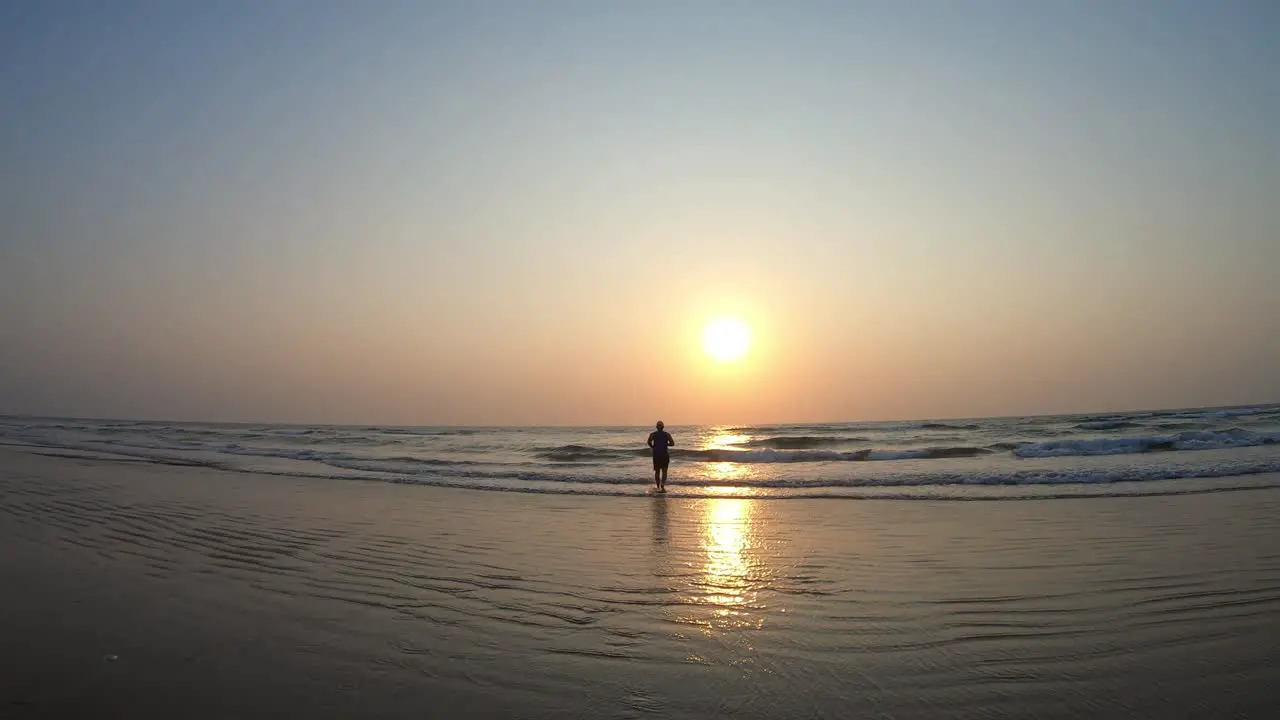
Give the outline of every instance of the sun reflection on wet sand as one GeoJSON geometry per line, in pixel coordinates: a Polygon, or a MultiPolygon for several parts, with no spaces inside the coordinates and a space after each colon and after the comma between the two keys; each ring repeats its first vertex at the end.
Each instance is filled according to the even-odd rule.
{"type": "Polygon", "coordinates": [[[729,486],[716,491],[742,492],[739,496],[681,500],[662,498],[653,507],[653,556],[655,560],[655,581],[673,594],[675,601],[663,614],[678,627],[671,634],[680,643],[692,640],[686,633],[692,629],[701,638],[689,647],[685,661],[702,664],[730,666],[743,670],[757,662],[756,644],[770,614],[786,612],[769,593],[776,569],[771,566],[774,544],[763,525],[769,513],[768,505],[750,496],[751,488],[729,486]]]}
{"type": "Polygon", "coordinates": [[[736,604],[742,602],[742,595],[737,592],[747,580],[748,568],[744,554],[748,544],[746,526],[748,513],[747,500],[716,498],[708,501],[705,532],[705,542],[706,562],[704,570],[708,586],[724,591],[713,598],[715,602],[736,604]]]}
{"type": "Polygon", "coordinates": [[[709,626],[716,629],[743,628],[759,628],[764,622],[758,611],[758,568],[754,567],[752,553],[752,513],[754,501],[746,498],[714,498],[706,500],[703,521],[703,549],[705,558],[698,584],[704,592],[695,597],[695,602],[712,608],[709,626]]]}

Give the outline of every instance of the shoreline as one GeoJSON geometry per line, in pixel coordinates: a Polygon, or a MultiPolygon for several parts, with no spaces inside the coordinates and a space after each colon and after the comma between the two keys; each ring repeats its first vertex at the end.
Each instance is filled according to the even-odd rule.
{"type": "MultiPolygon", "coordinates": [[[[747,497],[758,500],[851,500],[967,502],[1010,502],[1186,496],[1260,490],[1280,489],[1280,471],[1195,475],[1108,481],[1070,482],[1025,481],[998,483],[969,483],[962,480],[938,485],[890,484],[854,484],[817,488],[778,484],[727,481],[721,484],[689,484],[677,468],[666,496],[675,499],[709,499],[747,497]]],[[[196,469],[251,476],[266,476],[327,482],[355,482],[494,493],[575,497],[640,498],[653,496],[651,479],[643,477],[646,466],[637,471],[638,479],[622,483],[610,482],[598,484],[552,483],[520,487],[490,486],[467,480],[416,479],[397,475],[341,475],[340,471],[323,464],[313,471],[231,468],[219,462],[150,457],[106,450],[64,447],[0,440],[0,453],[5,450],[58,459],[196,469]]]]}

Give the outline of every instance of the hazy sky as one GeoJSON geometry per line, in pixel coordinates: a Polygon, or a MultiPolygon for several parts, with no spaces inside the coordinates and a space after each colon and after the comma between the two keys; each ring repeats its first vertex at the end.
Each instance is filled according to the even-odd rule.
{"type": "Polygon", "coordinates": [[[0,413],[223,420],[435,424],[755,422],[994,415],[1280,401],[1280,2],[1097,1],[689,2],[130,2],[7,2],[0,6],[0,413]],[[698,334],[707,320],[727,312],[751,324],[756,342],[746,362],[718,367],[702,356],[698,334]]]}

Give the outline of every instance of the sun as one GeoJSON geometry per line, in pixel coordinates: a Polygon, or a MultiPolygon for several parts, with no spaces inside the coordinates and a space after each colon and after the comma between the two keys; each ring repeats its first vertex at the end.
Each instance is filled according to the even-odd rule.
{"type": "Polygon", "coordinates": [[[726,317],[713,320],[705,328],[703,334],[703,347],[708,356],[719,362],[730,362],[738,360],[746,354],[750,347],[751,337],[750,328],[742,321],[736,318],[726,317]]]}

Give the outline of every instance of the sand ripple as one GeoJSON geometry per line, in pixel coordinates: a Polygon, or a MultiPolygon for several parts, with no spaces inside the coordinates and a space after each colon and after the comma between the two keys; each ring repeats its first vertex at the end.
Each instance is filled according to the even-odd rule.
{"type": "Polygon", "coordinates": [[[912,716],[956,713],[989,716],[1228,714],[1262,708],[1262,693],[1280,683],[1280,555],[1275,544],[1280,492],[1025,503],[918,503],[541,497],[259,476],[63,459],[0,474],[0,520],[26,540],[52,544],[171,583],[202,583],[290,599],[301,614],[380,639],[363,660],[446,682],[524,693],[549,707],[571,696],[604,717],[749,715],[780,717],[834,717],[883,712],[912,716]]]}

